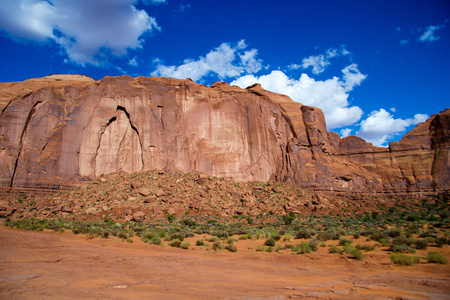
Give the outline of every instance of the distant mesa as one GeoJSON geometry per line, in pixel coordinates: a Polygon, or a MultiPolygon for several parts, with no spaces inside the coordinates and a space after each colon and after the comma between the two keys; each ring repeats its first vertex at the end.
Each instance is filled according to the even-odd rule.
{"type": "Polygon", "coordinates": [[[160,170],[170,173],[197,171],[213,176],[243,181],[284,182],[307,188],[337,192],[436,193],[450,188],[449,149],[450,108],[433,116],[387,148],[376,147],[360,138],[351,136],[341,139],[338,134],[327,131],[324,116],[320,109],[294,102],[287,96],[266,91],[259,84],[243,89],[219,81],[209,87],[187,80],[159,77],[106,77],[98,81],[83,75],[59,74],[12,83],[0,83],[0,187],[65,188],[73,186],[78,182],[116,171],[132,172],[160,170]]]}

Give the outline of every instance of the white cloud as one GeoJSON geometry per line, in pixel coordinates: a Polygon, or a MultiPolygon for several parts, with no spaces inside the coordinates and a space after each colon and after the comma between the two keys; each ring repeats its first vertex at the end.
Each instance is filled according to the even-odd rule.
{"type": "MultiPolygon", "coordinates": [[[[330,48],[325,52],[327,53],[314,56],[312,55],[308,57],[303,59],[301,67],[305,69],[312,66],[312,72],[315,74],[319,74],[325,71],[326,68],[330,63],[329,59],[341,55],[348,55],[351,53],[344,48],[341,50],[330,48]]],[[[298,69],[299,65],[294,64],[289,66],[292,69],[298,69]]]]}
{"type": "Polygon", "coordinates": [[[264,89],[287,95],[296,101],[306,105],[316,106],[322,109],[325,115],[328,129],[338,128],[354,124],[361,118],[363,111],[357,106],[350,106],[348,99],[350,91],[363,80],[367,76],[359,72],[356,63],[343,68],[343,78],[334,77],[323,81],[317,81],[303,73],[298,80],[289,78],[286,74],[279,70],[273,71],[270,74],[257,77],[253,75],[248,75],[238,78],[229,84],[236,85],[244,88],[255,83],[260,83],[264,89]]]}
{"type": "Polygon", "coordinates": [[[137,61],[137,57],[135,55],[135,57],[130,60],[129,59],[128,65],[132,66],[136,66],[138,65],[137,61]]]}
{"type": "Polygon", "coordinates": [[[442,26],[436,25],[431,25],[427,27],[425,31],[418,39],[419,41],[424,42],[432,42],[436,41],[440,39],[440,37],[435,35],[435,32],[440,29],[442,29],[442,26]]]}
{"type": "Polygon", "coordinates": [[[414,118],[402,119],[401,118],[395,119],[389,112],[382,108],[379,110],[373,111],[366,119],[362,121],[357,135],[363,138],[377,146],[385,146],[386,141],[396,135],[404,132],[407,127],[426,121],[429,116],[424,114],[416,114],[414,118]]]}
{"type": "Polygon", "coordinates": [[[188,59],[184,61],[184,63],[178,66],[167,66],[159,63],[157,66],[155,71],[150,74],[153,76],[161,76],[172,77],[181,79],[190,78],[195,81],[200,79],[205,76],[212,74],[216,75],[221,79],[240,76],[243,74],[250,74],[258,72],[262,67],[262,61],[256,58],[257,54],[257,50],[255,49],[244,51],[247,47],[244,40],[240,40],[235,46],[232,46],[228,43],[224,43],[208,53],[205,57],[201,57],[196,60],[188,59]]]}
{"type": "Polygon", "coordinates": [[[349,128],[345,128],[340,131],[340,135],[342,138],[346,137],[350,135],[352,131],[353,130],[349,128]]]}
{"type": "Polygon", "coordinates": [[[16,40],[30,40],[38,42],[44,42],[52,40],[66,51],[69,61],[82,65],[89,63],[97,66],[106,64],[110,55],[119,56],[125,55],[128,49],[140,48],[142,43],[141,35],[160,29],[155,19],[151,17],[143,10],[139,10],[134,6],[135,0],[112,1],[108,0],[79,0],[75,1],[55,0],[50,1],[34,0],[3,0],[0,6],[0,30],[6,31],[10,37],[16,40]]]}

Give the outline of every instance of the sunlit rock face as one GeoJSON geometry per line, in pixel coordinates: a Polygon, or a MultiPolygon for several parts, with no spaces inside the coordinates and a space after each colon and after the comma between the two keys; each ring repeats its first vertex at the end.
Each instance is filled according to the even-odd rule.
{"type": "Polygon", "coordinates": [[[375,147],[356,137],[348,137],[341,140],[337,134],[327,131],[324,116],[320,109],[296,103],[286,96],[265,91],[258,84],[245,89],[219,82],[209,87],[187,80],[156,78],[106,77],[98,82],[81,75],[54,75],[16,83],[0,83],[0,186],[60,188],[72,186],[79,181],[117,171],[136,172],[155,169],[181,173],[197,170],[213,176],[243,181],[278,181],[321,190],[353,192],[428,192],[449,189],[449,110],[433,116],[410,132],[399,143],[391,143],[389,148],[375,147]]]}

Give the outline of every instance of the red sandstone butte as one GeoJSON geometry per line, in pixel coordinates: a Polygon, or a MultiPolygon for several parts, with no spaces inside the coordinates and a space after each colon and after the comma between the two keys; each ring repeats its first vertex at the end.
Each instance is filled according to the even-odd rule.
{"type": "Polygon", "coordinates": [[[335,133],[327,131],[322,110],[292,101],[289,97],[267,91],[257,84],[244,89],[221,82],[214,83],[210,88],[188,80],[149,77],[106,77],[98,81],[82,75],[52,75],[46,77],[11,83],[0,83],[0,187],[64,188],[72,186],[78,181],[117,171],[133,172],[156,169],[179,173],[195,170],[214,176],[243,181],[271,181],[286,182],[319,190],[354,192],[435,192],[450,189],[449,148],[450,109],[448,109],[420,124],[398,142],[392,142],[388,148],[376,147],[355,136],[342,139],[335,133]]]}

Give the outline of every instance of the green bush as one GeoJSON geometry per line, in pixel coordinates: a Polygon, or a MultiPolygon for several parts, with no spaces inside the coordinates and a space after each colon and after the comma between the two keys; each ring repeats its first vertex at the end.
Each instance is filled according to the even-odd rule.
{"type": "Polygon", "coordinates": [[[405,245],[395,245],[392,247],[392,251],[396,253],[414,253],[417,251],[413,248],[405,245]]]}
{"type": "Polygon", "coordinates": [[[219,237],[215,236],[213,236],[209,238],[208,241],[208,242],[217,243],[215,242],[220,242],[220,241],[219,237]]]}
{"type": "Polygon", "coordinates": [[[162,241],[160,237],[158,236],[154,236],[156,237],[151,238],[149,242],[151,244],[158,245],[162,245],[162,241]]]}
{"type": "Polygon", "coordinates": [[[447,244],[447,238],[445,237],[439,237],[436,239],[436,243],[437,247],[441,247],[447,244]]]}
{"type": "Polygon", "coordinates": [[[403,254],[394,253],[390,255],[390,258],[393,263],[398,265],[409,266],[419,263],[421,259],[420,256],[410,256],[403,254]]]}
{"type": "Polygon", "coordinates": [[[334,246],[330,246],[328,250],[330,254],[331,253],[336,253],[340,254],[344,251],[342,249],[338,247],[333,245],[334,246]]]}
{"type": "Polygon", "coordinates": [[[431,251],[427,253],[426,259],[428,263],[434,263],[443,264],[447,264],[448,262],[448,261],[445,257],[438,253],[433,251],[431,251]]]}
{"type": "Polygon", "coordinates": [[[180,247],[181,243],[182,242],[178,239],[176,239],[172,240],[170,243],[169,241],[169,246],[174,247],[180,247]]]}
{"type": "Polygon", "coordinates": [[[353,241],[343,237],[342,236],[339,240],[339,245],[343,246],[352,244],[353,242],[353,241]]]}
{"type": "Polygon", "coordinates": [[[299,254],[303,254],[310,253],[312,251],[310,246],[307,242],[303,242],[298,245],[293,247],[291,250],[299,254]]]}
{"type": "Polygon", "coordinates": [[[204,243],[203,239],[198,239],[196,242],[196,246],[203,246],[204,244],[204,243]]]}
{"type": "Polygon", "coordinates": [[[237,251],[237,247],[235,245],[231,244],[230,244],[226,246],[225,245],[225,249],[231,252],[235,252],[237,251]]]}
{"type": "Polygon", "coordinates": [[[349,254],[350,254],[350,258],[352,258],[358,260],[362,260],[364,256],[362,252],[361,251],[357,249],[353,249],[349,254]]]}
{"type": "Polygon", "coordinates": [[[274,238],[271,237],[269,238],[265,241],[264,245],[273,247],[274,245],[275,247],[276,242],[274,238]]]}
{"type": "Polygon", "coordinates": [[[410,246],[413,244],[414,240],[410,238],[402,237],[395,237],[392,242],[393,246],[397,245],[401,245],[410,246]]]}
{"type": "Polygon", "coordinates": [[[214,242],[212,248],[212,250],[217,251],[219,251],[223,250],[224,246],[219,242],[214,242]]]}
{"type": "Polygon", "coordinates": [[[306,239],[311,238],[312,235],[311,232],[310,232],[306,230],[301,230],[296,233],[296,239],[306,239]]]}
{"type": "Polygon", "coordinates": [[[362,244],[357,244],[355,247],[355,249],[363,251],[373,251],[375,249],[375,245],[366,244],[360,245],[362,244]]]}
{"type": "Polygon", "coordinates": [[[190,243],[186,241],[185,241],[181,242],[181,243],[179,247],[183,249],[188,249],[190,245],[190,243]]]}
{"type": "Polygon", "coordinates": [[[427,240],[423,239],[417,239],[416,241],[415,239],[414,245],[415,243],[415,248],[420,250],[425,249],[427,249],[428,244],[427,240]]]}
{"type": "Polygon", "coordinates": [[[308,242],[308,244],[311,250],[312,251],[314,252],[318,250],[318,243],[316,239],[314,238],[312,239],[308,242]]]}

